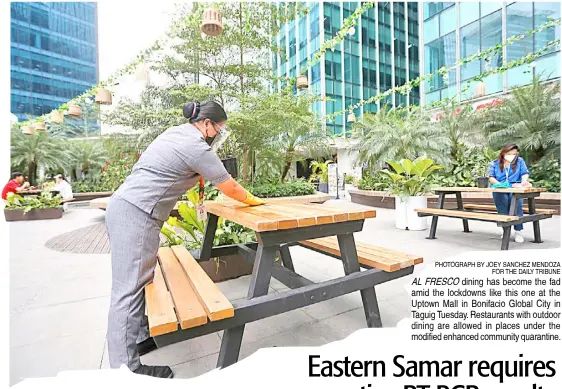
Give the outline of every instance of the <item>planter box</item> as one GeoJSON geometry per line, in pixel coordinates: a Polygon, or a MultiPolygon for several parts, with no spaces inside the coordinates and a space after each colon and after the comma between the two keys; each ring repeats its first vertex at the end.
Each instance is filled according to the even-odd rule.
{"type": "MultiPolygon", "coordinates": [[[[244,257],[238,254],[233,254],[231,255],[226,255],[218,257],[219,264],[217,269],[217,263],[214,258],[206,261],[199,262],[200,265],[211,279],[215,282],[221,282],[252,274],[253,266],[248,263],[244,258],[244,257]]],[[[199,250],[195,250],[191,252],[195,259],[199,257],[199,250]]]]}
{"type": "MultiPolygon", "coordinates": [[[[391,209],[395,209],[395,199],[383,191],[370,191],[357,189],[349,190],[351,197],[351,201],[358,204],[375,207],[391,209]]],[[[560,215],[561,202],[559,193],[552,193],[544,192],[536,200],[536,207],[543,209],[552,209],[556,211],[556,215],[560,215]]],[[[476,193],[462,193],[463,203],[489,204],[494,205],[492,194],[490,193],[474,192],[476,193]]],[[[454,195],[447,195],[445,198],[445,203],[444,207],[450,209],[455,209],[457,205],[454,195]]],[[[428,208],[437,208],[438,196],[432,195],[427,197],[427,204],[428,208]]]]}
{"type": "Polygon", "coordinates": [[[20,221],[40,220],[51,219],[57,219],[62,218],[63,212],[62,206],[58,208],[34,209],[25,214],[24,215],[23,210],[4,210],[5,218],[7,222],[20,221]]]}

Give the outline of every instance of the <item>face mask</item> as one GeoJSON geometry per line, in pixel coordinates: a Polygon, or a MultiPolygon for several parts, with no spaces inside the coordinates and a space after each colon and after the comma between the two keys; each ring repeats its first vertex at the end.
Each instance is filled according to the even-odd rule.
{"type": "Polygon", "coordinates": [[[510,163],[514,163],[513,162],[516,158],[518,156],[514,155],[505,155],[505,159],[510,163]]]}

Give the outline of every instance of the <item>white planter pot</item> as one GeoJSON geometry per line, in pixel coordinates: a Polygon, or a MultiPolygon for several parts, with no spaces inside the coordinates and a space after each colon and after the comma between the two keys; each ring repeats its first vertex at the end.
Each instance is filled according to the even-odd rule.
{"type": "Polygon", "coordinates": [[[428,227],[428,217],[419,217],[415,209],[423,208],[427,208],[427,197],[423,196],[412,196],[407,199],[407,216],[406,214],[408,229],[410,230],[417,231],[426,230],[428,227]]]}
{"type": "Polygon", "coordinates": [[[407,218],[407,203],[408,197],[401,198],[395,195],[395,213],[396,221],[395,219],[397,229],[407,229],[408,225],[407,218]]]}
{"type": "Polygon", "coordinates": [[[424,230],[428,228],[428,222],[427,217],[419,217],[414,209],[423,208],[427,208],[427,197],[423,196],[414,196],[410,197],[395,197],[396,229],[406,229],[416,231],[424,230]]]}

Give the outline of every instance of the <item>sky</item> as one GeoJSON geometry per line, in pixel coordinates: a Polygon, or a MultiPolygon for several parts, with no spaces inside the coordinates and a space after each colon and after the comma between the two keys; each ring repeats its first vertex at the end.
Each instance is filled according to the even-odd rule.
{"type": "Polygon", "coordinates": [[[99,0],[98,5],[99,72],[100,81],[104,80],[115,71],[127,64],[142,50],[152,45],[156,40],[164,35],[172,21],[175,5],[183,0],[172,1],[168,0],[130,1],[118,0],[99,0]]]}

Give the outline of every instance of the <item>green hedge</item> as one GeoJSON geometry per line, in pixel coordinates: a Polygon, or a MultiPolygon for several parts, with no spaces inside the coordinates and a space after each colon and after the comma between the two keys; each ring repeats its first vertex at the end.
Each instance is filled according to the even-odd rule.
{"type": "Polygon", "coordinates": [[[315,193],[315,189],[314,185],[303,180],[297,180],[284,183],[266,183],[254,185],[246,185],[245,188],[257,197],[266,198],[271,198],[295,196],[311,195],[315,193]]]}

